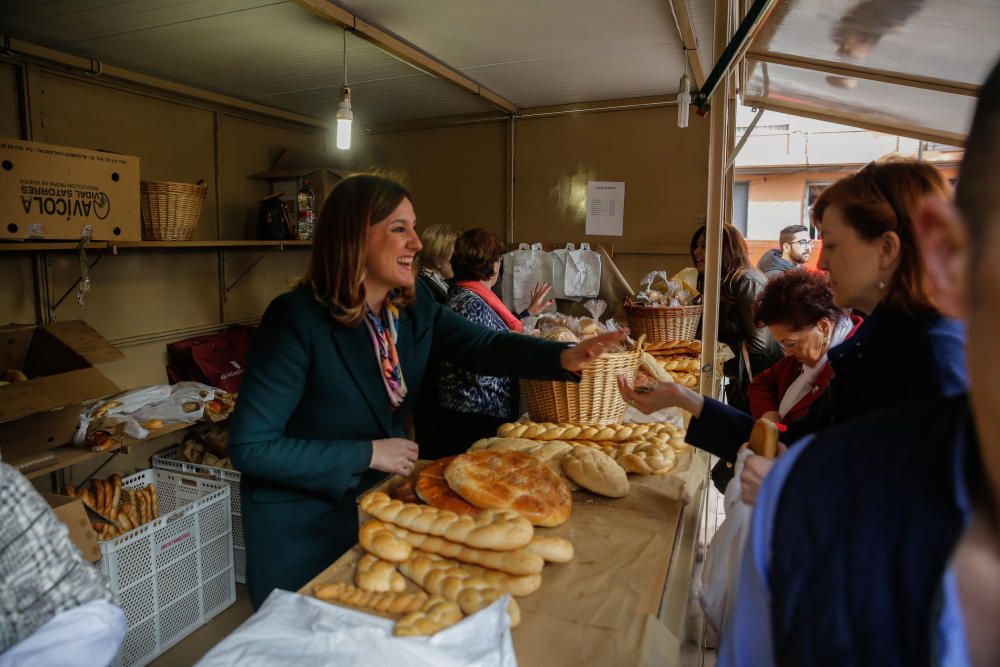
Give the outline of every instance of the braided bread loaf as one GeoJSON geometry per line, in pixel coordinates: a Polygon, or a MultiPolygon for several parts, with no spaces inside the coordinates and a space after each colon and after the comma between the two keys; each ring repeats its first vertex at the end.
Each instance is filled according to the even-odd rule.
{"type": "Polygon", "coordinates": [[[359,503],[362,510],[382,520],[419,533],[441,537],[455,543],[481,549],[506,550],[516,549],[527,544],[533,536],[534,530],[530,522],[518,513],[510,510],[484,510],[475,516],[459,515],[453,512],[429,506],[406,503],[392,499],[383,492],[373,492],[363,497],[359,503]]]}
{"type": "Polygon", "coordinates": [[[404,540],[400,539],[388,531],[385,524],[377,520],[373,520],[365,523],[359,530],[359,543],[369,553],[383,560],[395,563],[403,562],[412,554],[412,546],[404,540]]]}
{"type": "MultiPolygon", "coordinates": [[[[473,614],[504,595],[506,591],[473,574],[461,566],[455,566],[417,554],[401,565],[400,570],[411,580],[430,594],[438,595],[447,600],[457,602],[463,613],[468,615],[473,614]],[[476,594],[467,594],[476,590],[476,594]]],[[[511,620],[511,627],[516,627],[520,621],[520,609],[512,597],[507,609],[511,620]]]]}
{"type": "Polygon", "coordinates": [[[372,610],[387,614],[400,615],[422,610],[430,599],[428,595],[422,591],[409,593],[381,592],[366,591],[344,582],[319,584],[314,587],[314,596],[322,600],[338,602],[355,607],[372,610]]]}
{"type": "Polygon", "coordinates": [[[525,438],[535,440],[564,440],[613,441],[619,442],[643,438],[647,436],[665,433],[674,434],[680,429],[667,422],[644,424],[615,424],[601,426],[526,422],[504,424],[498,430],[498,436],[509,438],[525,438]]]}
{"type": "Polygon", "coordinates": [[[415,550],[411,559],[417,556],[424,557],[436,562],[440,562],[450,567],[459,567],[479,578],[483,579],[495,587],[503,589],[516,597],[524,597],[538,591],[542,582],[541,574],[523,575],[513,575],[448,558],[432,553],[415,550]]]}
{"type": "MultiPolygon", "coordinates": [[[[433,536],[413,532],[392,524],[381,524],[396,537],[407,542],[410,546],[422,550],[515,575],[540,574],[544,566],[543,558],[523,548],[505,551],[495,551],[472,548],[433,536]]],[[[373,523],[378,520],[374,520],[367,523],[373,523]]]]}
{"type": "Polygon", "coordinates": [[[361,557],[357,565],[355,573],[355,583],[361,589],[374,592],[403,592],[406,587],[406,582],[393,563],[381,559],[369,553],[361,557]]]}
{"type": "Polygon", "coordinates": [[[462,611],[456,603],[438,598],[431,598],[423,609],[405,615],[395,624],[393,634],[397,636],[429,636],[462,620],[463,616],[462,611]]]}

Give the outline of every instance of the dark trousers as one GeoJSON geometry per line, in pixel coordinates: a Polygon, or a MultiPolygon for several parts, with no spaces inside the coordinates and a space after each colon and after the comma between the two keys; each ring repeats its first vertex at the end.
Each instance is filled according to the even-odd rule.
{"type": "Polygon", "coordinates": [[[467,451],[471,445],[479,439],[496,436],[499,426],[512,420],[483,415],[470,414],[439,408],[437,415],[440,421],[433,430],[433,440],[418,440],[420,458],[430,460],[463,453],[467,451]]]}

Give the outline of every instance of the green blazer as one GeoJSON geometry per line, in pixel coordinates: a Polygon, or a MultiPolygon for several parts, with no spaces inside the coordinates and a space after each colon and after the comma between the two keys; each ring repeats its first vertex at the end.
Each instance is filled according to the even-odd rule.
{"type": "Polygon", "coordinates": [[[416,303],[400,311],[397,348],[409,395],[397,410],[392,410],[366,326],[338,326],[308,289],[297,289],[277,297],[267,309],[253,339],[230,431],[229,446],[232,462],[242,474],[241,499],[250,599],[256,609],[275,588],[296,591],[357,542],[356,496],[385,476],[369,469],[373,440],[404,435],[404,418],[415,403],[431,353],[483,375],[571,380],[576,376],[561,369],[559,357],[564,345],[521,335],[495,332],[470,322],[440,306],[418,281],[416,303]]]}

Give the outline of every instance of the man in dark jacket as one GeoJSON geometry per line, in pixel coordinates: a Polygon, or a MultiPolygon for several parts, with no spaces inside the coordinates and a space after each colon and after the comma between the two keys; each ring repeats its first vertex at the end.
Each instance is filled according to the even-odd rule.
{"type": "Polygon", "coordinates": [[[808,261],[811,255],[813,242],[809,236],[808,229],[802,225],[795,225],[782,228],[779,237],[780,249],[769,250],[759,259],[758,268],[769,280],[781,275],[786,271],[804,266],[808,261]]]}
{"type": "Polygon", "coordinates": [[[1000,634],[995,631],[1000,613],[1000,451],[1000,361],[995,350],[1000,328],[1000,191],[1000,66],[996,67],[982,90],[955,199],[960,213],[944,200],[927,200],[914,224],[936,303],[945,314],[965,319],[968,326],[967,352],[971,383],[969,395],[927,401],[838,426],[800,443],[781,456],[761,488],[742,565],[733,621],[723,640],[720,666],[816,665],[1000,665],[1000,634]]]}

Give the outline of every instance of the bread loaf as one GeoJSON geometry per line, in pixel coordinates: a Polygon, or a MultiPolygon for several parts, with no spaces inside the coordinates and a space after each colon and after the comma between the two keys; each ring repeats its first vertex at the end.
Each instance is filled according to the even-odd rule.
{"type": "Polygon", "coordinates": [[[519,451],[534,457],[544,464],[564,482],[571,491],[576,490],[577,486],[563,471],[561,463],[563,457],[572,449],[572,445],[559,440],[539,441],[522,438],[506,438],[496,437],[477,441],[469,451],[491,450],[496,451],[519,451]]]}
{"type": "Polygon", "coordinates": [[[494,551],[474,548],[451,542],[440,537],[416,533],[392,524],[383,524],[392,535],[404,541],[414,548],[452,558],[468,563],[516,575],[540,574],[544,566],[544,559],[537,555],[523,548],[505,551],[494,551]]]}
{"type": "Polygon", "coordinates": [[[442,537],[450,541],[476,548],[500,550],[516,549],[527,544],[534,535],[534,530],[529,521],[515,512],[507,510],[483,511],[476,516],[462,516],[450,511],[424,505],[416,505],[392,499],[382,492],[371,492],[360,499],[359,504],[362,510],[382,520],[416,532],[442,537]]]}
{"type": "Polygon", "coordinates": [[[572,498],[566,485],[548,468],[532,456],[520,452],[484,450],[460,455],[453,460],[445,470],[445,476],[450,487],[469,502],[479,507],[490,509],[511,509],[524,516],[534,525],[551,527],[560,525],[570,518],[572,507],[572,498]]]}
{"type": "MultiPolygon", "coordinates": [[[[403,574],[427,592],[458,603],[464,614],[474,613],[503,596],[506,591],[482,578],[476,576],[461,566],[452,566],[442,561],[436,561],[418,553],[399,566],[403,574]],[[462,602],[462,594],[470,591],[479,591],[479,596],[467,595],[462,602]],[[485,595],[488,590],[491,594],[485,595]]],[[[512,598],[508,607],[512,627],[516,627],[520,621],[520,612],[516,601],[512,598]]]]}
{"type": "Polygon", "coordinates": [[[679,429],[668,422],[644,424],[583,425],[523,422],[504,424],[498,430],[497,435],[501,437],[514,438],[525,438],[535,440],[555,440],[626,441],[664,433],[675,434],[679,429]]]}
{"type": "Polygon", "coordinates": [[[342,582],[315,585],[313,593],[315,597],[327,601],[333,601],[360,608],[372,610],[387,614],[400,615],[422,610],[429,601],[429,596],[423,592],[405,592],[401,593],[365,591],[350,584],[342,582]]]}
{"type": "Polygon", "coordinates": [[[434,507],[452,511],[460,515],[478,515],[481,510],[464,499],[449,487],[444,477],[444,471],[446,467],[455,457],[451,456],[434,461],[420,471],[415,486],[416,493],[423,502],[434,507]]]}
{"type": "Polygon", "coordinates": [[[368,521],[359,529],[359,543],[369,553],[383,560],[395,563],[403,562],[412,554],[412,547],[410,543],[397,537],[388,530],[388,525],[376,519],[368,521]]]}
{"type": "Polygon", "coordinates": [[[393,632],[395,636],[430,636],[445,628],[455,624],[463,618],[462,612],[455,602],[431,598],[423,609],[405,615],[395,624],[393,632]]]}
{"type": "Polygon", "coordinates": [[[574,548],[572,543],[565,539],[554,536],[539,536],[537,534],[525,549],[542,557],[546,562],[559,563],[565,563],[571,561],[574,555],[574,548]]]}
{"type": "Polygon", "coordinates": [[[542,582],[541,574],[523,575],[514,575],[445,557],[438,554],[415,550],[411,559],[419,555],[450,567],[461,567],[473,575],[485,580],[492,585],[508,592],[517,597],[522,597],[530,595],[539,590],[542,582]]]}
{"type": "Polygon", "coordinates": [[[355,583],[361,589],[374,592],[403,592],[407,586],[404,579],[393,564],[369,553],[361,557],[357,565],[355,573],[355,583]]]}
{"type": "Polygon", "coordinates": [[[598,494],[614,498],[624,497],[629,492],[629,484],[626,472],[612,457],[597,449],[584,447],[576,447],[562,459],[563,468],[567,475],[583,488],[598,494]]]}

